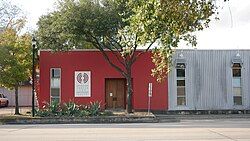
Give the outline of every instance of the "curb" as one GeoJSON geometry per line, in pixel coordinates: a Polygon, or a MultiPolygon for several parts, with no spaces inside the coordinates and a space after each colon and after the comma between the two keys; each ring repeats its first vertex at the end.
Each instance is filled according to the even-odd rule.
{"type": "Polygon", "coordinates": [[[159,119],[160,123],[162,120],[163,122],[168,119],[172,119],[171,118],[178,120],[176,121],[189,120],[217,120],[232,119],[232,120],[235,119],[250,119],[250,114],[216,114],[218,115],[212,114],[207,114],[202,115],[157,115],[155,116],[159,119]]]}
{"type": "Polygon", "coordinates": [[[33,118],[29,117],[22,117],[10,118],[0,119],[0,124],[79,124],[83,123],[88,124],[95,124],[116,123],[162,123],[179,122],[185,120],[217,120],[232,119],[230,120],[239,119],[250,119],[250,114],[219,114],[217,115],[211,114],[209,115],[165,115],[145,116],[106,116],[86,117],[49,117],[51,118],[45,117],[37,117],[33,118]]]}
{"type": "Polygon", "coordinates": [[[94,117],[76,118],[37,118],[19,119],[7,119],[1,123],[4,124],[74,124],[87,123],[91,124],[110,123],[158,123],[159,121],[159,119],[155,117],[137,117],[115,116],[111,116],[109,117],[94,117]]]}

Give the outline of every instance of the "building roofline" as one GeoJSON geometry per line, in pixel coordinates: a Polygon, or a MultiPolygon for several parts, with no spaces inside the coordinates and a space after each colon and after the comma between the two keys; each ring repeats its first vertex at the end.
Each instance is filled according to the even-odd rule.
{"type": "MultiPolygon", "coordinates": [[[[72,49],[74,50],[60,51],[57,52],[100,52],[100,50],[96,49],[72,49]]],[[[38,56],[40,56],[40,52],[51,52],[54,50],[50,49],[40,49],[38,52],[38,56]]],[[[143,51],[146,49],[137,49],[137,51],[143,51]]],[[[108,52],[111,50],[105,49],[103,50],[108,52]]]]}
{"type": "Polygon", "coordinates": [[[174,50],[182,51],[180,50],[187,51],[250,51],[250,49],[181,49],[179,48],[174,50]]]}
{"type": "MultiPolygon", "coordinates": [[[[250,51],[250,49],[187,49],[186,49],[177,48],[173,50],[176,50],[181,51],[179,50],[188,51],[250,51]]],[[[101,50],[95,49],[75,49],[71,50],[64,51],[66,52],[69,51],[74,52],[83,51],[84,53],[84,51],[88,52],[91,51],[95,52],[99,52],[101,50]]],[[[54,51],[51,49],[41,49],[38,51],[54,51]]],[[[137,51],[143,51],[146,49],[137,49],[137,51]]],[[[105,49],[105,51],[109,51],[111,50],[105,49]]]]}

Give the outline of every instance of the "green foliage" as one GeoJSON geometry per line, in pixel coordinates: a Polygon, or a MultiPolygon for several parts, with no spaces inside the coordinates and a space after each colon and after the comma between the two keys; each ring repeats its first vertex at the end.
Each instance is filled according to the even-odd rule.
{"type": "Polygon", "coordinates": [[[210,16],[213,15],[216,10],[215,6],[211,0],[192,0],[194,1],[186,0],[170,0],[166,1],[162,0],[149,0],[145,3],[144,1],[140,0],[130,0],[128,4],[133,8],[134,14],[129,19],[131,22],[130,26],[133,32],[140,34],[139,37],[142,43],[146,43],[155,39],[160,39],[163,45],[164,46],[169,45],[173,47],[177,47],[179,40],[183,39],[194,45],[195,43],[192,34],[189,34],[199,30],[201,30],[208,26],[208,23],[211,21],[210,16]]]}
{"type": "Polygon", "coordinates": [[[109,110],[104,110],[106,111],[103,111],[101,115],[104,116],[112,116],[113,114],[113,112],[109,110]]]}
{"type": "Polygon", "coordinates": [[[159,82],[163,81],[166,77],[166,74],[170,71],[171,67],[172,64],[168,62],[172,62],[172,58],[173,50],[171,49],[161,48],[157,48],[153,50],[152,62],[155,64],[155,67],[156,68],[152,69],[152,75],[157,77],[157,81],[159,82]]]}
{"type": "Polygon", "coordinates": [[[43,109],[45,110],[36,110],[35,114],[38,116],[43,117],[50,117],[51,115],[51,113],[47,110],[43,109]]]}
{"type": "Polygon", "coordinates": [[[152,71],[152,75],[156,77],[159,82],[165,79],[169,70],[168,64],[171,62],[172,55],[179,42],[183,40],[192,45],[196,46],[196,38],[193,32],[205,29],[211,20],[211,16],[216,12],[216,7],[213,3],[213,0],[126,0],[102,0],[98,1],[90,0],[60,0],[55,11],[44,16],[39,19],[37,35],[41,47],[52,49],[56,51],[67,50],[75,48],[96,48],[101,52],[107,62],[119,72],[123,77],[127,79],[128,84],[127,91],[127,109],[128,113],[132,112],[132,106],[131,94],[132,96],[131,70],[133,65],[140,56],[142,54],[153,49],[153,61],[156,67],[152,71]],[[104,49],[111,51],[113,55],[112,59],[108,56],[104,49]],[[146,48],[145,51],[138,53],[135,52],[141,47],[146,48]]]}
{"type": "MultiPolygon", "coordinates": [[[[196,38],[194,32],[201,30],[207,27],[211,20],[211,16],[217,12],[217,8],[212,0],[166,0],[149,0],[146,2],[143,0],[104,0],[100,1],[86,0],[63,0],[58,3],[56,11],[40,18],[38,23],[39,29],[37,33],[42,47],[49,48],[56,50],[67,50],[73,48],[77,48],[86,46],[99,49],[101,52],[105,48],[118,53],[123,59],[116,58],[127,68],[132,65],[137,58],[134,54],[138,47],[139,46],[144,46],[148,49],[153,48],[151,44],[157,44],[158,49],[154,50],[155,56],[160,52],[166,56],[163,60],[157,60],[163,58],[159,57],[153,58],[156,68],[152,71],[153,75],[157,77],[159,81],[166,77],[167,67],[161,67],[163,66],[167,66],[174,52],[173,50],[177,47],[179,42],[183,40],[194,46],[197,44],[196,38]]],[[[115,68],[126,76],[128,72],[122,68],[119,69],[115,68]]]]}
{"type": "Polygon", "coordinates": [[[95,116],[100,115],[100,111],[101,107],[100,108],[101,104],[101,103],[97,101],[95,102],[90,102],[90,104],[88,110],[91,116],[95,116]]]}
{"type": "Polygon", "coordinates": [[[0,67],[1,65],[0,74],[0,84],[8,88],[12,89],[16,86],[18,86],[23,82],[29,80],[29,78],[31,74],[32,59],[31,58],[32,54],[31,47],[31,37],[29,34],[19,35],[17,33],[14,29],[7,29],[1,33],[0,34],[0,67]]]}
{"type": "Polygon", "coordinates": [[[73,102],[67,102],[69,103],[64,103],[63,107],[62,108],[62,115],[67,116],[71,116],[78,115],[80,111],[79,106],[77,105],[73,102]]]}
{"type": "Polygon", "coordinates": [[[43,108],[38,110],[36,113],[37,116],[46,117],[79,117],[94,116],[98,116],[102,114],[101,110],[100,106],[101,107],[100,102],[96,101],[97,102],[90,102],[90,104],[86,106],[84,105],[78,105],[73,102],[71,102],[65,103],[61,105],[60,103],[56,102],[52,102],[51,104],[47,103],[43,108]]]}
{"type": "Polygon", "coordinates": [[[130,21],[129,32],[138,34],[138,44],[150,44],[155,41],[159,42],[158,47],[153,51],[154,55],[153,57],[153,61],[156,67],[152,71],[153,76],[157,77],[157,81],[161,81],[165,79],[169,70],[168,64],[171,63],[171,59],[175,49],[180,41],[185,41],[193,46],[197,45],[196,37],[194,33],[198,31],[202,30],[207,27],[212,18],[211,16],[216,13],[217,9],[212,0],[192,0],[194,1],[186,0],[149,0],[146,2],[142,0],[129,0],[128,5],[132,8],[133,14],[126,20],[130,21]]]}
{"type": "Polygon", "coordinates": [[[49,105],[48,106],[48,110],[51,114],[56,115],[61,115],[59,114],[61,111],[60,103],[59,103],[55,101],[54,101],[49,105]]]}
{"type": "Polygon", "coordinates": [[[43,117],[55,116],[59,116],[63,113],[61,112],[62,110],[59,103],[55,101],[54,100],[51,104],[47,103],[46,104],[43,108],[43,109],[40,110],[40,109],[36,111],[36,115],[43,117]]]}
{"type": "MultiPolygon", "coordinates": [[[[7,0],[0,0],[0,86],[3,86],[9,89],[15,89],[15,97],[18,99],[18,87],[24,82],[29,80],[31,72],[31,36],[27,33],[20,35],[20,32],[25,25],[26,19],[22,14],[21,10],[18,6],[11,4],[11,2],[7,0]]],[[[19,110],[18,101],[16,99],[15,105],[16,106],[15,110],[15,114],[19,114],[19,110]]]]}
{"type": "Polygon", "coordinates": [[[87,110],[80,110],[79,115],[79,117],[83,117],[90,116],[90,112],[87,110]]]}
{"type": "Polygon", "coordinates": [[[40,18],[38,23],[39,29],[37,33],[39,43],[42,48],[48,48],[56,50],[66,50],[74,48],[94,48],[94,45],[89,41],[89,37],[93,32],[97,38],[101,38],[105,34],[113,34],[114,31],[115,33],[116,27],[121,19],[117,18],[119,16],[117,12],[114,12],[114,8],[111,3],[107,1],[103,7],[95,3],[90,0],[82,0],[78,1],[74,0],[70,1],[69,0],[65,0],[58,3],[58,10],[40,18]]]}

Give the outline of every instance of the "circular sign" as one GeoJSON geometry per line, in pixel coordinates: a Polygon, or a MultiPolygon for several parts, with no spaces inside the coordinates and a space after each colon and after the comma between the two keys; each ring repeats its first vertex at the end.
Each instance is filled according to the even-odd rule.
{"type": "Polygon", "coordinates": [[[85,73],[83,73],[83,81],[84,83],[88,82],[89,78],[89,76],[85,73]]]}
{"type": "Polygon", "coordinates": [[[82,83],[83,79],[82,81],[82,74],[80,72],[77,76],[77,79],[78,83],[82,83]]]}

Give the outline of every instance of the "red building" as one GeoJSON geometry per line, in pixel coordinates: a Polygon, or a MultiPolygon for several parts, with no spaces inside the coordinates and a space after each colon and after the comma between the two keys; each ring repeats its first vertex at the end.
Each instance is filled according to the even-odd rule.
{"type": "MultiPolygon", "coordinates": [[[[103,108],[125,108],[126,102],[126,82],[123,76],[106,62],[101,53],[101,52],[93,50],[78,50],[76,51],[58,52],[40,51],[40,92],[38,96],[39,106],[41,107],[46,102],[48,103],[54,100],[62,102],[66,102],[73,101],[79,104],[86,104],[92,101],[99,101],[103,104],[103,108]]],[[[151,53],[144,53],[134,64],[132,70],[133,92],[132,100],[133,102],[133,108],[136,110],[144,110],[148,108],[148,91],[149,83],[152,83],[152,87],[151,108],[153,110],[167,110],[168,106],[168,95],[167,81],[160,83],[156,82],[155,78],[151,76],[151,70],[154,66],[151,60],[151,53]]],[[[116,61],[116,59],[111,52],[107,52],[112,61],[116,61]]]]}

